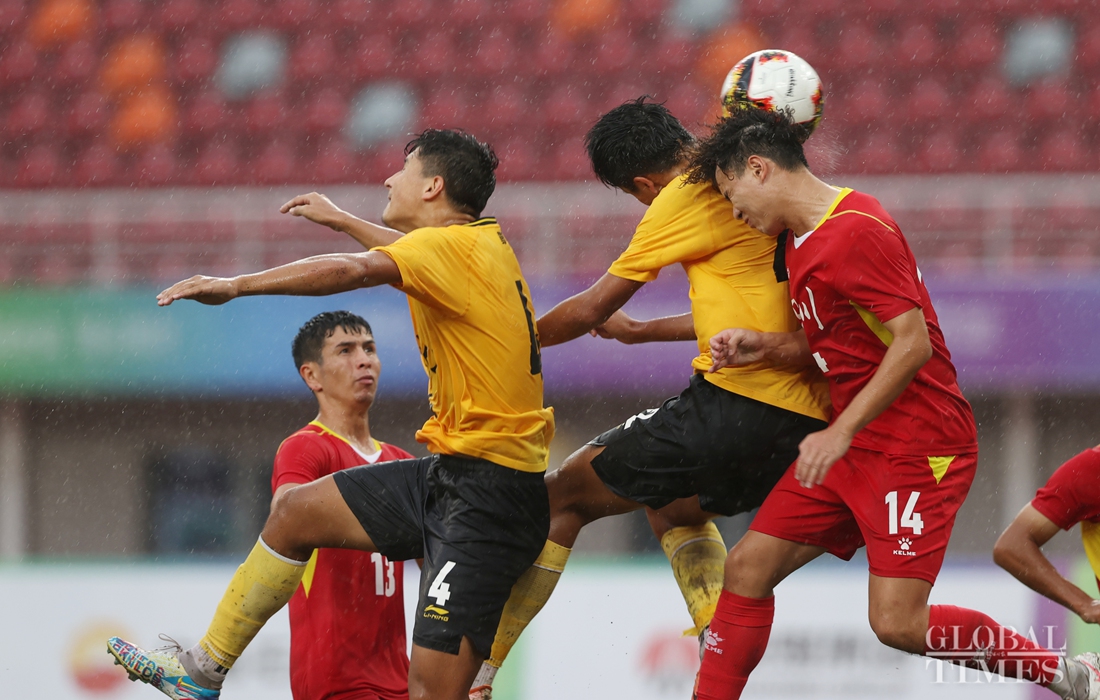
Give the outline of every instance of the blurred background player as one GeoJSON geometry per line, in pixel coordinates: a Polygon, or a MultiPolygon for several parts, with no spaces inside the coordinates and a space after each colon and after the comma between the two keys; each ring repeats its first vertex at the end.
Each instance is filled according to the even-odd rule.
{"type": "Polygon", "coordinates": [[[690,181],[713,184],[732,203],[737,218],[773,237],[789,231],[784,257],[793,303],[803,329],[788,333],[763,333],[742,328],[724,330],[711,339],[714,369],[765,362],[818,366],[828,380],[834,414],[827,429],[808,435],[800,444],[798,457],[764,502],[744,538],[733,547],[727,560],[725,585],[708,632],[696,692],[699,700],[732,700],[740,697],[750,674],[764,654],[774,615],[774,587],[793,572],[826,552],[847,560],[862,546],[868,546],[870,626],[882,643],[909,653],[927,655],[1035,682],[1070,700],[1095,700],[1100,694],[1096,653],[1065,659],[975,610],[928,603],[958,511],[971,486],[977,462],[977,434],[971,407],[958,388],[955,371],[915,258],[897,224],[872,196],[824,184],[809,171],[802,145],[806,131],[783,114],[741,107],[713,128],[693,159],[690,181]]]}
{"type": "MultiPolygon", "coordinates": [[[[290,685],[295,700],[343,698],[350,700],[401,700],[409,697],[403,590],[403,562],[392,562],[382,555],[346,549],[317,549],[311,556],[300,585],[288,603],[291,633],[290,685]]],[[[298,372],[317,400],[319,411],[316,419],[286,439],[280,446],[274,461],[272,511],[289,489],[354,466],[414,458],[410,453],[372,437],[368,415],[377,393],[381,364],[371,326],[361,317],[345,311],[323,312],[304,323],[293,342],[292,351],[298,372]]]]}
{"type": "Polygon", "coordinates": [[[1061,465],[1000,536],[994,548],[994,561],[1031,589],[1060,604],[1080,617],[1085,623],[1100,624],[1100,602],[1065,578],[1044,555],[1041,549],[1059,530],[1068,530],[1080,522],[1084,551],[1100,586],[1100,446],[1084,451],[1061,465]]]}
{"type": "Polygon", "coordinates": [[[828,402],[823,378],[813,367],[753,365],[712,372],[708,338],[730,324],[746,325],[762,331],[789,332],[798,326],[775,266],[776,241],[733,218],[726,201],[707,184],[686,184],[683,175],[695,140],[665,107],[642,98],[625,103],[602,116],[587,134],[586,143],[593,170],[603,183],[633,196],[649,207],[626,249],[599,280],[588,289],[564,301],[539,319],[540,338],[546,347],[572,340],[602,325],[665,266],[682,264],[691,285],[692,317],[673,317],[650,324],[652,339],[697,340],[699,350],[688,389],[656,408],[645,411],[591,441],[546,477],[552,513],[550,536],[536,565],[520,579],[506,607],[490,658],[483,666],[470,695],[487,698],[494,676],[519,635],[550,597],[581,529],[596,519],[650,507],[651,523],[671,564],[698,633],[709,623],[721,586],[725,545],[711,518],[747,512],[757,507],[796,455],[802,437],[825,426],[828,402]]]}
{"type": "Polygon", "coordinates": [[[549,516],[544,474],[554,425],[552,410],[542,407],[541,359],[529,291],[512,249],[493,218],[479,218],[495,187],[496,157],[487,145],[462,132],[429,129],[407,144],[404,168],[385,181],[390,197],[381,219],[393,229],[374,226],[369,230],[378,247],[360,254],[317,256],[255,274],[229,278],[192,277],[159,294],[161,306],[186,298],[214,305],[253,294],[323,295],[389,283],[407,294],[433,412],[416,438],[428,445],[431,457],[355,467],[288,490],[276,503],[257,544],[231,580],[206,635],[192,649],[149,653],[115,636],[108,641],[108,651],[132,674],[174,698],[218,698],[225,675],[273,613],[287,603],[306,574],[308,561],[316,548],[337,547],[379,552],[394,561],[425,558],[409,670],[409,696],[442,700],[464,699],[483,658],[488,655],[502,609],[517,578],[534,562],[547,538],[549,516]]]}

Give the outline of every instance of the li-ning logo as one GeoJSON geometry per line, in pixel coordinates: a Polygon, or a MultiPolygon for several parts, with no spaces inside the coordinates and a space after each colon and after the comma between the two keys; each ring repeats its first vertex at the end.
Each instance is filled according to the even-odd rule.
{"type": "Polygon", "coordinates": [[[423,617],[446,622],[449,620],[449,611],[435,605],[429,605],[424,610],[423,617]]]}
{"type": "Polygon", "coordinates": [[[900,556],[907,556],[911,557],[916,556],[916,552],[911,551],[912,541],[908,538],[900,538],[898,541],[898,548],[894,550],[893,554],[900,556]]]}
{"type": "Polygon", "coordinates": [[[720,655],[723,654],[723,650],[718,647],[719,644],[725,640],[708,628],[705,635],[705,649],[720,655]]]}

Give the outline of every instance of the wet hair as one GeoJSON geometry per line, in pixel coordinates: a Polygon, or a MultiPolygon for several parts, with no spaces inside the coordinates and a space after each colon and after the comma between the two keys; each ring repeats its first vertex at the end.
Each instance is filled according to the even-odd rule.
{"type": "Polygon", "coordinates": [[[361,317],[348,311],[331,311],[321,313],[308,320],[299,330],[292,344],[292,355],[297,369],[308,362],[322,363],[322,350],[325,340],[333,335],[338,327],[351,334],[360,333],[373,334],[369,323],[361,317]]]}
{"type": "Polygon", "coordinates": [[[585,146],[595,174],[605,185],[630,191],[635,189],[634,178],[667,172],[686,158],[695,139],[663,104],[654,102],[646,95],[616,107],[599,118],[585,136],[585,146]]]}
{"type": "Polygon", "coordinates": [[[480,216],[495,189],[496,181],[495,171],[500,161],[490,146],[477,140],[474,136],[459,130],[427,129],[419,134],[406,145],[404,152],[406,156],[416,150],[422,166],[423,174],[427,177],[443,177],[445,197],[460,211],[475,217],[480,216]]]}
{"type": "Polygon", "coordinates": [[[709,135],[699,143],[689,167],[688,182],[716,184],[715,177],[717,168],[734,177],[744,173],[749,157],[756,155],[772,160],[781,170],[794,171],[808,165],[802,145],[806,137],[806,128],[794,122],[786,111],[772,111],[746,106],[739,106],[713,126],[709,135]]]}

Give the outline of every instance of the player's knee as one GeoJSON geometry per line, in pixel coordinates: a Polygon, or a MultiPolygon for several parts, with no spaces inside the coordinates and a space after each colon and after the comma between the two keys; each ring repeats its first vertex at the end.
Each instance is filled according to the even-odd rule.
{"type": "Polygon", "coordinates": [[[892,648],[916,654],[922,653],[925,649],[925,629],[919,629],[910,616],[897,609],[872,611],[869,618],[871,628],[881,643],[892,648]]]}
{"type": "Polygon", "coordinates": [[[742,595],[747,595],[751,597],[765,597],[771,594],[771,586],[766,575],[767,565],[754,547],[745,546],[743,540],[731,549],[726,559],[724,573],[724,585],[726,589],[742,595]]]}
{"type": "Polygon", "coordinates": [[[309,532],[308,501],[299,487],[287,491],[276,501],[265,525],[262,536],[267,544],[278,551],[285,549],[297,549],[310,543],[305,541],[309,532]]]}
{"type": "Polygon", "coordinates": [[[587,519],[586,497],[591,480],[596,478],[589,460],[584,458],[584,449],[574,454],[564,462],[560,468],[547,474],[545,478],[552,516],[572,516],[587,519]]]}

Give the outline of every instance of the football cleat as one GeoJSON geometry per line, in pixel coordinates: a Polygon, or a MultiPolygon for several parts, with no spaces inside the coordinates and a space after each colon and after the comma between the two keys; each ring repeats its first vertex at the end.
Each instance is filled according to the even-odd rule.
{"type": "Polygon", "coordinates": [[[469,694],[469,700],[492,700],[492,687],[488,685],[483,685],[470,689],[469,694]]]}
{"type": "Polygon", "coordinates": [[[1100,657],[1097,653],[1087,652],[1066,660],[1066,672],[1071,692],[1065,696],[1062,700],[1100,700],[1100,657]]]}
{"type": "Polygon", "coordinates": [[[217,700],[220,696],[220,691],[206,688],[199,685],[190,677],[177,657],[181,650],[178,645],[161,650],[147,651],[137,647],[117,637],[112,637],[108,642],[108,651],[115,660],[115,665],[121,665],[127,672],[131,681],[139,680],[153,686],[173,700],[217,700]]]}

